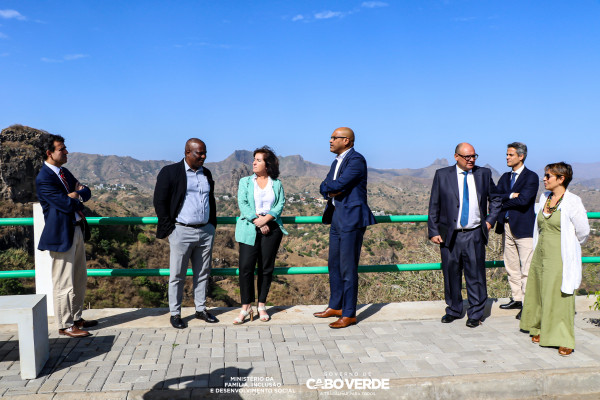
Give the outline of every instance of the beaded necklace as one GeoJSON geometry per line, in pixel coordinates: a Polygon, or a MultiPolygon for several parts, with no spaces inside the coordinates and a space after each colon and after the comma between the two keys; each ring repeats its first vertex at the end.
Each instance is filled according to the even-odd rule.
{"type": "Polygon", "coordinates": [[[549,215],[547,217],[544,212],[541,214],[545,217],[543,218],[549,219],[558,208],[562,201],[564,196],[564,192],[553,207],[550,207],[550,202],[553,196],[552,192],[548,197],[547,201],[546,201],[544,209],[547,210],[549,215]]]}

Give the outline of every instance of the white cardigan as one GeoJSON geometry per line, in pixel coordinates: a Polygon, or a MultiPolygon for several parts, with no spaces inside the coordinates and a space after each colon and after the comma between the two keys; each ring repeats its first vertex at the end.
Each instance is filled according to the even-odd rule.
{"type": "MultiPolygon", "coordinates": [[[[561,255],[563,267],[563,273],[561,291],[566,294],[573,294],[575,289],[580,287],[582,276],[581,245],[585,243],[590,232],[589,224],[586,211],[579,196],[576,195],[567,190],[559,207],[561,211],[561,255]]],[[[540,201],[535,206],[536,215],[543,211],[544,206],[550,192],[546,191],[540,197],[540,201]]],[[[537,221],[534,225],[533,240],[533,247],[537,245],[539,232],[537,221]]]]}

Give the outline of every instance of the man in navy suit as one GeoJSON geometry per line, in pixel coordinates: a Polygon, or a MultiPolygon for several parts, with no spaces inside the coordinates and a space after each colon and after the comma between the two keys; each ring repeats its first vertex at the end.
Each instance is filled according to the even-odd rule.
{"type": "Polygon", "coordinates": [[[367,204],[367,166],[365,158],[353,149],[355,138],[354,132],[350,128],[342,127],[335,130],[330,139],[330,152],[338,154],[327,176],[320,186],[320,192],[328,201],[324,212],[323,223],[330,224],[330,242],[328,263],[330,287],[330,299],[328,307],[324,312],[313,313],[317,318],[337,317],[340,319],[328,325],[332,328],[337,329],[356,324],[356,311],[358,288],[358,266],[363,238],[367,226],[375,224],[375,219],[367,204]]]}
{"type": "Polygon", "coordinates": [[[500,209],[501,201],[495,193],[495,187],[490,169],[475,166],[475,161],[478,157],[473,146],[467,143],[460,143],[455,149],[456,165],[437,170],[434,177],[429,205],[428,234],[430,240],[440,246],[445,289],[446,313],[441,319],[441,323],[449,323],[461,317],[463,312],[462,285],[462,274],[464,270],[469,306],[467,312],[468,317],[466,325],[472,328],[479,326],[483,317],[487,294],[485,267],[485,247],[487,243],[489,231],[496,221],[500,209]]]}
{"type": "MultiPolygon", "coordinates": [[[[497,191],[502,200],[502,208],[499,215],[496,233],[503,234],[504,252],[504,262],[508,275],[512,296],[508,303],[499,306],[503,309],[522,309],[522,302],[524,298],[529,268],[533,252],[533,234],[535,219],[534,206],[539,186],[539,178],[536,173],[526,168],[524,164],[527,154],[527,146],[519,142],[508,144],[506,154],[507,166],[511,168],[511,172],[504,173],[498,182],[497,191]]],[[[520,319],[521,313],[520,310],[515,318],[520,319]]]]}
{"type": "Polygon", "coordinates": [[[68,152],[64,142],[64,138],[58,135],[49,135],[45,138],[44,155],[45,162],[36,178],[36,187],[38,199],[43,209],[45,225],[37,248],[42,251],[49,250],[52,260],[52,274],[55,317],[59,330],[59,334],[75,338],[89,336],[89,332],[83,329],[97,325],[97,320],[83,320],[82,315],[87,279],[84,239],[89,239],[89,229],[82,211],[84,202],[91,198],[90,188],[80,184],[68,169],[62,167],[67,161],[68,152]]]}

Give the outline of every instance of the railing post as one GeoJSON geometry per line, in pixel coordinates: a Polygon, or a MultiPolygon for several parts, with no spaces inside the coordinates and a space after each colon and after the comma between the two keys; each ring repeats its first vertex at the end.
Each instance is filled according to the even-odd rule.
{"type": "Polygon", "coordinates": [[[47,301],[47,316],[54,316],[54,306],[52,276],[52,261],[49,251],[42,251],[38,250],[38,245],[45,223],[42,207],[39,203],[33,203],[33,210],[34,236],[34,242],[35,278],[36,294],[45,294],[47,301]]]}

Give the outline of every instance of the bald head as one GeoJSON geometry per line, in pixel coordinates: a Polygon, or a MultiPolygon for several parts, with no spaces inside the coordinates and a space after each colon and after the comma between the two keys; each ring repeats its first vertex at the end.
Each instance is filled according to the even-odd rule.
{"type": "Polygon", "coordinates": [[[185,146],[185,152],[187,153],[191,148],[192,144],[203,145],[205,146],[205,143],[201,140],[197,138],[191,138],[187,140],[185,146]]]}
{"type": "Polygon", "coordinates": [[[195,171],[202,167],[207,153],[205,144],[202,140],[195,138],[191,138],[186,142],[185,149],[185,160],[189,167],[190,167],[195,171]]]}
{"type": "Polygon", "coordinates": [[[337,128],[334,132],[334,134],[347,137],[349,139],[351,143],[351,147],[353,146],[355,139],[355,135],[352,129],[351,129],[347,127],[339,127],[341,128],[337,128]]]}
{"type": "Polygon", "coordinates": [[[470,171],[475,165],[475,161],[478,156],[475,152],[474,147],[468,143],[464,142],[458,144],[455,149],[455,154],[454,156],[457,163],[458,167],[464,171],[470,171]]]}
{"type": "Polygon", "coordinates": [[[340,127],[335,130],[332,134],[330,140],[330,151],[336,154],[341,154],[350,148],[354,146],[355,137],[354,133],[351,128],[345,127],[340,127]]]}

